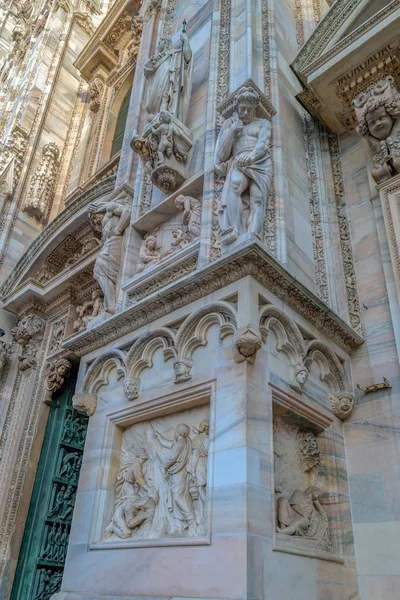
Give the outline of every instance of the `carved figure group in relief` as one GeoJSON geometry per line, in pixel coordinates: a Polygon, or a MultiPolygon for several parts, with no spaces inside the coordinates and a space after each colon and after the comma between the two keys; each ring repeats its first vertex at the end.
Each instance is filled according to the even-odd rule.
{"type": "Polygon", "coordinates": [[[123,241],[123,234],[130,221],[131,210],[129,206],[116,201],[99,201],[88,205],[89,217],[94,229],[101,232],[103,244],[98,253],[96,259],[93,274],[94,278],[98,283],[104,295],[104,310],[114,315],[116,309],[117,293],[117,283],[122,259],[123,241]]]}
{"type": "Polygon", "coordinates": [[[222,232],[225,237],[225,243],[229,243],[242,233],[249,232],[260,235],[263,228],[264,218],[272,181],[272,162],[269,150],[269,146],[271,135],[271,126],[268,120],[257,117],[257,111],[260,101],[260,96],[253,87],[243,87],[238,92],[235,99],[235,110],[232,116],[225,120],[218,137],[215,152],[215,167],[217,175],[225,178],[220,205],[220,217],[222,232]]]}
{"type": "Polygon", "coordinates": [[[157,265],[164,259],[178,251],[197,239],[200,235],[201,223],[201,212],[202,208],[200,200],[187,196],[179,195],[175,200],[175,206],[182,214],[182,223],[176,223],[172,230],[168,221],[164,226],[158,227],[145,237],[142,243],[139,253],[139,260],[137,266],[137,273],[141,273],[150,267],[157,265]],[[165,234],[171,229],[169,237],[165,234]]]}
{"type": "Polygon", "coordinates": [[[132,143],[133,150],[141,156],[146,169],[155,185],[167,193],[172,192],[180,186],[186,178],[186,172],[184,167],[188,159],[189,152],[193,145],[193,137],[186,124],[191,94],[193,63],[192,50],[186,32],[185,21],[180,38],[178,47],[174,48],[171,39],[164,37],[160,39],[156,53],[150,57],[144,68],[144,75],[147,81],[146,104],[146,122],[142,134],[134,136],[132,143]]]}
{"type": "Polygon", "coordinates": [[[371,86],[364,92],[356,97],[353,104],[358,121],[357,133],[366,139],[371,150],[373,166],[372,177],[379,183],[400,172],[400,95],[394,85],[394,78],[390,76],[371,86]]]}
{"type": "Polygon", "coordinates": [[[308,473],[317,470],[320,464],[320,452],[316,436],[313,432],[301,429],[298,430],[297,437],[297,445],[299,458],[300,462],[301,470],[308,473]]]}
{"type": "Polygon", "coordinates": [[[284,535],[303,537],[318,541],[322,549],[328,551],[332,549],[328,518],[321,504],[320,499],[323,493],[318,487],[310,486],[305,491],[295,490],[289,499],[282,496],[278,497],[277,502],[277,532],[284,535]]]}
{"type": "Polygon", "coordinates": [[[75,332],[85,329],[90,320],[99,315],[103,311],[104,307],[104,298],[103,293],[99,290],[94,290],[92,293],[91,299],[87,301],[80,305],[77,305],[76,308],[77,317],[73,324],[73,328],[75,332]]]}
{"type": "Polygon", "coordinates": [[[105,532],[105,539],[154,539],[166,537],[185,537],[205,534],[208,445],[209,421],[203,418],[198,427],[193,426],[194,438],[190,438],[191,428],[187,423],[179,423],[172,428],[165,429],[156,421],[141,423],[139,429],[135,425],[125,431],[121,454],[121,461],[115,489],[115,504],[111,521],[105,532]]]}

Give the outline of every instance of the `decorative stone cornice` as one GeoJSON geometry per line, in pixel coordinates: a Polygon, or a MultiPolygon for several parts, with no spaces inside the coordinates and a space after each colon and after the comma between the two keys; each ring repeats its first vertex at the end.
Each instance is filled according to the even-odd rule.
{"type": "Polygon", "coordinates": [[[66,225],[89,203],[113,191],[115,183],[115,176],[110,177],[101,181],[75,199],[44,228],[38,237],[34,240],[16,266],[0,288],[0,298],[4,300],[20,282],[23,275],[38,259],[40,255],[45,249],[49,242],[56,236],[57,232],[63,230],[66,225]]]}
{"type": "MultiPolygon", "coordinates": [[[[194,272],[168,286],[159,289],[136,304],[115,315],[92,329],[69,338],[63,343],[63,354],[67,356],[74,355],[83,356],[104,346],[135,330],[198,299],[208,295],[247,276],[251,276],[311,323],[333,342],[349,353],[362,344],[364,339],[292,275],[277,261],[270,255],[258,241],[252,240],[226,257],[221,258],[194,272]]],[[[165,272],[164,277],[168,279],[169,273],[165,272]]]]}

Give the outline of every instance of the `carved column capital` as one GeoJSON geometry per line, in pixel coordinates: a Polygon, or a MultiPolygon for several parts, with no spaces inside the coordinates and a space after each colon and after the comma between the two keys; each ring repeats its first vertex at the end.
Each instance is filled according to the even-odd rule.
{"type": "Polygon", "coordinates": [[[44,333],[45,325],[45,320],[37,314],[30,314],[22,318],[16,327],[11,330],[11,334],[13,338],[19,345],[23,347],[23,353],[18,357],[19,363],[19,370],[24,371],[37,366],[36,355],[42,338],[44,333]]]}
{"type": "Polygon", "coordinates": [[[45,387],[45,397],[44,402],[50,405],[52,401],[53,394],[61,388],[64,382],[65,377],[71,369],[71,362],[64,358],[49,362],[46,366],[45,387]]]}

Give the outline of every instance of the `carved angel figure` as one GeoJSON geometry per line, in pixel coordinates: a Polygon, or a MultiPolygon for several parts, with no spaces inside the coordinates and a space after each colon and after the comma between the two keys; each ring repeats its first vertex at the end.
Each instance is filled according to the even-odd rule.
{"type": "Polygon", "coordinates": [[[159,263],[161,259],[161,253],[160,255],[157,239],[154,235],[150,235],[143,240],[140,250],[139,255],[139,261],[137,265],[137,272],[139,273],[151,266],[153,266],[159,263]]]}
{"type": "Polygon", "coordinates": [[[355,98],[353,103],[359,123],[356,131],[367,140],[372,153],[373,167],[372,176],[378,182],[385,180],[400,171],[400,96],[395,87],[393,77],[390,76],[374,85],[355,98]]]}
{"type": "Polygon", "coordinates": [[[179,195],[175,200],[175,206],[181,211],[183,211],[183,224],[187,226],[189,234],[194,238],[198,238],[200,236],[201,224],[201,216],[202,208],[201,201],[195,198],[189,196],[179,195]]]}
{"type": "Polygon", "coordinates": [[[332,394],[330,396],[330,404],[333,412],[337,417],[343,421],[350,417],[354,410],[355,406],[355,398],[353,394],[341,392],[342,393],[332,394]]]}
{"type": "Polygon", "coordinates": [[[289,500],[284,497],[279,497],[277,501],[277,532],[284,535],[293,536],[306,537],[321,542],[324,549],[328,551],[332,549],[332,545],[330,535],[328,518],[320,502],[322,491],[315,486],[311,486],[304,491],[296,490],[289,500]]]}
{"type": "Polygon", "coordinates": [[[268,200],[272,179],[272,163],[269,151],[269,143],[271,135],[271,126],[268,120],[256,117],[256,111],[260,101],[258,93],[250,87],[242,87],[235,98],[236,109],[232,117],[225,120],[218,137],[215,152],[215,170],[218,175],[225,178],[220,207],[221,223],[222,230],[232,229],[239,234],[247,232],[258,234],[262,232],[266,205],[268,200]]]}

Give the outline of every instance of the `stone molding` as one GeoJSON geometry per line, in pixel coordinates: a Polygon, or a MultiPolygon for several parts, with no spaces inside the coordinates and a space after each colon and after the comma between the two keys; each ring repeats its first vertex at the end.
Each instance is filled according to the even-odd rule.
{"type": "MultiPolygon", "coordinates": [[[[320,330],[349,354],[365,341],[355,330],[328,307],[285,269],[281,264],[268,254],[258,241],[249,241],[248,243],[230,254],[186,276],[184,280],[176,282],[171,286],[163,290],[160,283],[160,290],[88,331],[69,338],[63,343],[63,354],[68,355],[75,353],[79,356],[83,356],[132,332],[133,324],[137,329],[175,310],[247,276],[252,276],[264,286],[320,330]]],[[[168,279],[167,270],[164,277],[168,279]]]]}
{"type": "Polygon", "coordinates": [[[38,258],[45,249],[50,240],[56,236],[57,232],[62,230],[87,204],[113,191],[115,184],[115,176],[113,176],[101,181],[79,196],[72,202],[44,228],[38,237],[34,240],[16,266],[0,288],[0,295],[1,299],[5,299],[10,294],[21,279],[23,275],[38,258]]]}

